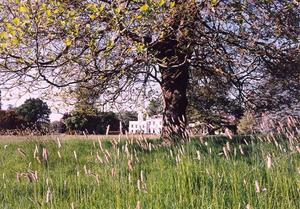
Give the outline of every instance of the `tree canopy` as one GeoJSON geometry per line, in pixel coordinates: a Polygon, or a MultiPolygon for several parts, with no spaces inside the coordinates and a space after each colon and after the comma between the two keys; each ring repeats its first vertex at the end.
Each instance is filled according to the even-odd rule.
{"type": "Polygon", "coordinates": [[[51,112],[51,111],[46,102],[45,102],[38,98],[29,98],[31,99],[27,99],[22,105],[17,108],[17,113],[28,123],[32,125],[38,125],[44,123],[50,123],[49,116],[51,112]]]}
{"type": "Polygon", "coordinates": [[[131,87],[139,83],[145,84],[154,80],[160,84],[164,100],[164,120],[162,134],[165,141],[180,140],[186,136],[185,127],[186,123],[187,89],[189,82],[194,78],[200,83],[199,75],[215,75],[232,83],[234,96],[250,91],[252,86],[257,85],[269,68],[268,63],[273,63],[287,56],[292,49],[299,53],[299,3],[295,1],[255,1],[181,0],[170,1],[166,0],[131,1],[99,0],[92,1],[88,0],[60,1],[62,0],[18,1],[7,0],[0,3],[0,70],[1,84],[8,87],[29,83],[32,88],[45,88],[45,83],[59,87],[64,87],[78,83],[84,83],[91,88],[97,88],[99,94],[109,95],[106,99],[114,99],[124,91],[130,92],[131,87]]]}

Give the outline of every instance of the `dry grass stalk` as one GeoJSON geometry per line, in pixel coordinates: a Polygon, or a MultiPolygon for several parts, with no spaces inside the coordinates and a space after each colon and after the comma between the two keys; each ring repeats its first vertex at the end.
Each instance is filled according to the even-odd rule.
{"type": "Polygon", "coordinates": [[[96,158],[102,165],[104,163],[98,152],[98,150],[96,154],[96,158]]]}
{"type": "Polygon", "coordinates": [[[228,153],[226,147],[224,145],[223,150],[223,152],[226,158],[227,160],[228,158],[228,153]]]}
{"type": "Polygon", "coordinates": [[[244,152],[241,146],[242,145],[239,145],[239,149],[241,154],[244,155],[244,152]]]}
{"type": "Polygon", "coordinates": [[[113,169],[112,167],[111,172],[112,177],[115,177],[116,175],[116,171],[114,167],[113,169]]]}
{"type": "Polygon", "coordinates": [[[49,158],[49,154],[47,149],[45,148],[43,148],[42,154],[43,160],[47,162],[49,158]]]}
{"type": "Polygon", "coordinates": [[[260,188],[259,183],[256,179],[255,183],[255,187],[256,193],[260,193],[260,188]]]}
{"type": "Polygon", "coordinates": [[[71,205],[71,209],[75,209],[74,203],[72,201],[71,205]]]}
{"type": "Polygon", "coordinates": [[[131,183],[132,182],[131,175],[129,172],[128,177],[128,182],[131,183]]]}
{"type": "Polygon", "coordinates": [[[137,205],[136,205],[135,209],[141,209],[141,205],[140,201],[137,201],[137,205]]]}
{"type": "Polygon", "coordinates": [[[129,159],[127,164],[128,166],[129,171],[132,171],[133,169],[133,161],[130,159],[129,159]]]}
{"type": "Polygon", "coordinates": [[[26,157],[26,153],[20,148],[17,149],[17,150],[20,155],[24,158],[26,157]]]}
{"type": "Polygon", "coordinates": [[[39,152],[38,146],[36,144],[35,149],[33,154],[34,158],[37,158],[37,155],[39,152]]]}
{"type": "Polygon", "coordinates": [[[57,151],[58,157],[61,159],[62,158],[60,152],[61,151],[57,151]]]}
{"type": "Polygon", "coordinates": [[[141,183],[139,178],[137,181],[137,185],[138,191],[141,191],[141,183]]]}
{"type": "Polygon", "coordinates": [[[172,150],[171,149],[169,150],[171,158],[175,158],[174,157],[172,150]]]}
{"type": "Polygon", "coordinates": [[[199,150],[196,151],[197,156],[197,160],[199,160],[200,162],[201,158],[201,155],[199,150]]]}
{"type": "Polygon", "coordinates": [[[86,165],[83,166],[83,167],[85,175],[88,175],[88,171],[86,165]]]}
{"type": "Polygon", "coordinates": [[[144,173],[142,169],[140,172],[140,178],[142,183],[144,183],[144,173]]]}
{"type": "Polygon", "coordinates": [[[269,170],[272,166],[272,159],[270,155],[268,155],[267,158],[267,167],[269,170]]]}
{"type": "Polygon", "coordinates": [[[77,161],[77,154],[75,150],[73,152],[75,160],[77,161]]]}
{"type": "Polygon", "coordinates": [[[56,138],[58,149],[60,149],[62,145],[61,146],[61,142],[59,138],[58,137],[56,138]]]}
{"type": "Polygon", "coordinates": [[[231,151],[230,144],[229,142],[226,142],[226,147],[229,153],[231,151]]]}
{"type": "Polygon", "coordinates": [[[46,201],[44,202],[48,203],[52,201],[52,194],[50,188],[47,189],[46,197],[46,201]]]}

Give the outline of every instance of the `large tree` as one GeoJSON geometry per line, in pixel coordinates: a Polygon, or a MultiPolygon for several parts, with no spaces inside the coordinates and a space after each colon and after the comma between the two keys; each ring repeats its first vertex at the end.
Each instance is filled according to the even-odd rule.
{"type": "Polygon", "coordinates": [[[16,109],[17,113],[27,122],[29,126],[33,126],[35,125],[38,127],[36,128],[41,128],[41,125],[50,122],[49,117],[51,111],[46,102],[45,102],[38,98],[31,98],[29,99],[28,99],[20,106],[16,109]]]}
{"type": "Polygon", "coordinates": [[[97,87],[99,93],[110,95],[113,100],[124,91],[130,92],[129,87],[153,81],[160,83],[164,101],[164,119],[162,135],[165,142],[177,141],[185,137],[187,98],[186,94],[189,81],[194,72],[200,72],[217,74],[231,82],[241,91],[255,85],[256,80],[263,76],[266,68],[265,62],[282,55],[288,50],[299,46],[299,6],[297,1],[249,1],[237,0],[233,1],[203,0],[176,0],[172,1],[162,0],[158,1],[152,0],[143,1],[121,0],[76,0],[72,1],[52,0],[28,1],[9,1],[0,2],[0,59],[2,84],[10,86],[30,83],[32,87],[46,87],[39,82],[45,81],[49,84],[59,87],[64,87],[77,83],[84,83],[92,88],[97,87]]]}

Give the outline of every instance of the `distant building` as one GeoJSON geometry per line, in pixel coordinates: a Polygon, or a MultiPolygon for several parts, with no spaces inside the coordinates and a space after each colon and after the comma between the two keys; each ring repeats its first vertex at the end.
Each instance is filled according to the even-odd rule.
{"type": "Polygon", "coordinates": [[[138,116],[138,121],[130,121],[129,124],[129,133],[132,134],[142,134],[140,133],[147,134],[160,134],[162,129],[163,119],[162,115],[156,115],[151,117],[147,117],[145,121],[141,112],[140,112],[138,116]]]}

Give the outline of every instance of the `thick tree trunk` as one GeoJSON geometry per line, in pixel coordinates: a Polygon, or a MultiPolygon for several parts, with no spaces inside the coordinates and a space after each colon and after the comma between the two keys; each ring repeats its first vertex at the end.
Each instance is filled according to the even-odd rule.
{"type": "Polygon", "coordinates": [[[162,138],[164,143],[168,144],[180,142],[185,140],[188,136],[186,129],[186,110],[188,102],[186,93],[187,89],[189,76],[188,65],[184,64],[185,65],[170,68],[170,69],[161,67],[162,81],[161,85],[164,102],[163,124],[162,133],[162,138]]]}
{"type": "Polygon", "coordinates": [[[164,108],[163,119],[162,138],[164,143],[169,144],[184,141],[188,136],[186,129],[186,110],[188,102],[187,99],[187,90],[189,79],[189,64],[188,59],[191,55],[191,42],[190,38],[193,31],[196,14],[196,4],[192,3],[194,1],[188,1],[176,0],[175,3],[174,14],[167,20],[169,27],[164,31],[165,35],[155,42],[149,47],[149,51],[157,60],[162,78],[161,83],[162,92],[164,99],[164,108]],[[183,36],[183,31],[185,32],[183,36]]]}

